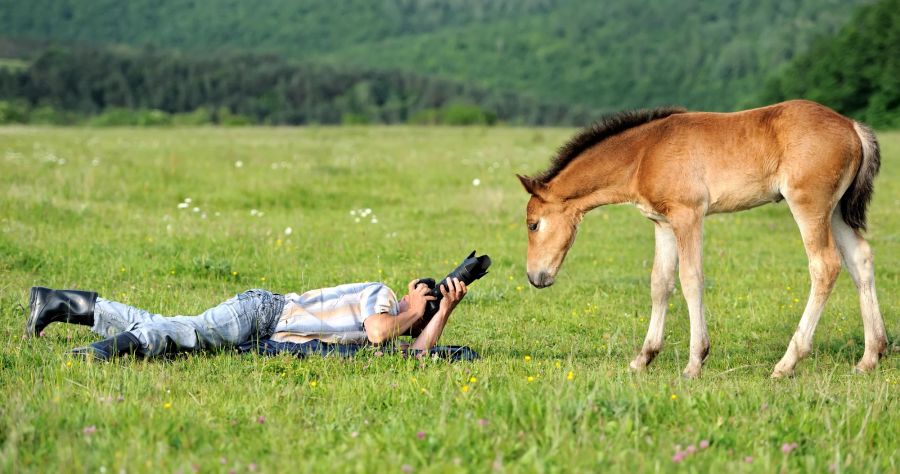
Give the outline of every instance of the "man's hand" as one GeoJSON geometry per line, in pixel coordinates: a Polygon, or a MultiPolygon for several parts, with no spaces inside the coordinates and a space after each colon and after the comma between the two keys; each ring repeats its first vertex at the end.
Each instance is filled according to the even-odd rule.
{"type": "Polygon", "coordinates": [[[440,305],[439,311],[448,316],[466,294],[467,290],[465,283],[456,278],[447,281],[446,286],[450,288],[445,288],[445,284],[440,286],[440,290],[443,296],[440,305]]]}
{"type": "Polygon", "coordinates": [[[424,315],[426,303],[437,299],[436,297],[428,295],[429,290],[428,286],[423,283],[418,283],[418,279],[410,281],[408,285],[408,292],[407,296],[409,308],[409,311],[415,313],[418,319],[424,315]]]}

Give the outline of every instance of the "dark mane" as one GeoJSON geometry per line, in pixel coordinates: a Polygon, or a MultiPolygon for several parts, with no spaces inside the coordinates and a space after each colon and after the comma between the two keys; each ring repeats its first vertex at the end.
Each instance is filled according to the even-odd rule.
{"type": "Polygon", "coordinates": [[[555,177],[574,159],[588,149],[606,139],[631,128],[673,115],[686,112],[682,107],[663,107],[651,109],[644,109],[614,113],[603,117],[578,133],[559,149],[548,170],[532,178],[544,185],[555,177]]]}

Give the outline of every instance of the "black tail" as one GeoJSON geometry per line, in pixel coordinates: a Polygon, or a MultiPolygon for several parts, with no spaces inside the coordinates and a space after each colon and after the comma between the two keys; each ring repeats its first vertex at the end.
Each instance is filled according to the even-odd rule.
{"type": "Polygon", "coordinates": [[[870,128],[860,122],[854,122],[854,127],[861,141],[862,160],[854,180],[840,200],[840,207],[843,219],[852,229],[866,230],[866,212],[873,193],[873,182],[880,169],[880,150],[876,137],[870,128]]]}

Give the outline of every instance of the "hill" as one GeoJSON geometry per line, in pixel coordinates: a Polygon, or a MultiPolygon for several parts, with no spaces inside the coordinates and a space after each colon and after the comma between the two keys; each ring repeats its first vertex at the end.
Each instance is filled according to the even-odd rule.
{"type": "Polygon", "coordinates": [[[763,98],[773,101],[796,97],[803,97],[826,104],[844,113],[879,127],[900,127],[900,0],[882,0],[876,4],[862,8],[851,22],[836,35],[819,39],[809,51],[792,61],[780,75],[769,81],[763,98]]]}
{"type": "Polygon", "coordinates": [[[96,43],[148,44],[207,54],[227,50],[273,53],[292,59],[428,74],[478,85],[499,91],[523,93],[545,100],[605,109],[615,109],[676,103],[699,109],[725,110],[754,103],[766,78],[782,64],[806,50],[813,38],[837,31],[866,0],[736,0],[725,2],[703,2],[699,0],[610,0],[602,4],[588,0],[493,0],[423,1],[314,0],[300,3],[276,0],[249,3],[232,0],[214,2],[82,0],[78,2],[35,0],[27,2],[8,2],[0,11],[0,30],[10,36],[96,43]]]}
{"type": "Polygon", "coordinates": [[[274,56],[256,55],[219,55],[204,57],[148,49],[118,48],[74,48],[50,47],[30,57],[22,51],[33,45],[20,45],[7,41],[4,49],[28,60],[0,61],[0,122],[74,123],[95,115],[93,123],[105,125],[159,125],[172,122],[300,124],[317,123],[404,123],[489,124],[499,121],[516,124],[584,124],[593,114],[585,109],[567,105],[551,104],[512,93],[502,93],[452,81],[395,71],[383,71],[312,64],[293,64],[274,56]],[[189,114],[174,119],[166,114],[189,114]]]}

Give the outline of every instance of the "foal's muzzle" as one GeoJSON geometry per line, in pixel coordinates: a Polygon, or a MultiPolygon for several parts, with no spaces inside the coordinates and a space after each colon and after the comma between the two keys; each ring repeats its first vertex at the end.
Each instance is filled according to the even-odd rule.
{"type": "Polygon", "coordinates": [[[534,287],[539,288],[544,288],[550,286],[554,283],[555,279],[552,275],[545,271],[540,271],[535,274],[531,272],[527,273],[529,281],[534,287]]]}

